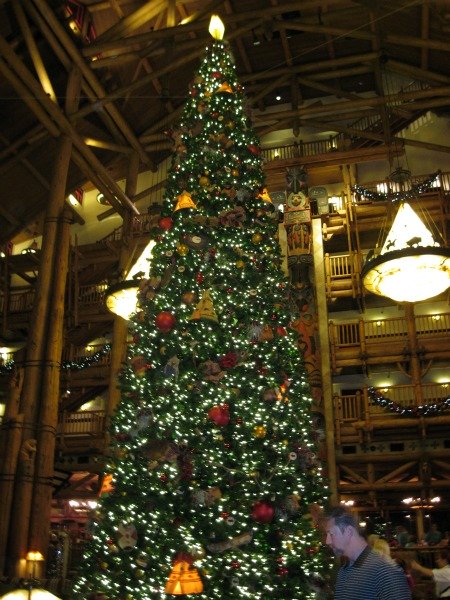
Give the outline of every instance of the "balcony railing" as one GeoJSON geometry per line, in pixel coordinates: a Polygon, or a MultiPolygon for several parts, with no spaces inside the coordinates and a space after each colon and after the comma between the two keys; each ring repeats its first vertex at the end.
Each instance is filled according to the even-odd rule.
{"type": "MultiPolygon", "coordinates": [[[[422,406],[425,404],[435,404],[443,401],[449,396],[450,390],[450,381],[446,383],[425,383],[420,386],[408,385],[403,385],[393,386],[379,391],[383,396],[402,407],[409,408],[422,406]]],[[[350,395],[338,395],[334,397],[334,404],[335,418],[341,423],[347,423],[357,421],[366,420],[374,417],[379,418],[380,414],[384,416],[402,418],[398,415],[370,402],[367,388],[363,388],[361,391],[350,395]]]]}
{"type": "MultiPolygon", "coordinates": [[[[342,321],[338,323],[330,322],[329,328],[330,336],[330,342],[336,353],[341,349],[353,346],[364,346],[368,343],[388,341],[394,339],[405,339],[408,335],[407,323],[403,317],[397,317],[380,320],[356,320],[342,321]]],[[[433,336],[444,336],[450,334],[450,313],[443,313],[432,315],[417,315],[414,320],[416,332],[418,339],[433,336]]]]}
{"type": "Polygon", "coordinates": [[[59,436],[69,437],[78,436],[96,436],[103,435],[105,431],[105,411],[78,411],[76,412],[62,413],[59,419],[57,432],[59,436]]]}

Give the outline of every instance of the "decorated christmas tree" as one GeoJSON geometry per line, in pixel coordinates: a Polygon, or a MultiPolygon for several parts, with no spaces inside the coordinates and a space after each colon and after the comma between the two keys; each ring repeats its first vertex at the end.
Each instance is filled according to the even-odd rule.
{"type": "Polygon", "coordinates": [[[171,133],[175,146],[149,278],[141,283],[138,311],[129,323],[132,337],[127,364],[120,376],[121,402],[111,424],[113,491],[102,497],[92,524],[92,539],[87,547],[75,589],[75,597],[126,600],[157,599],[173,595],[197,594],[207,600],[249,599],[314,599],[322,586],[328,561],[322,551],[318,520],[327,489],[314,444],[308,384],[287,304],[288,283],[282,269],[282,257],[278,237],[278,214],[264,185],[261,149],[246,112],[245,99],[227,43],[214,38],[193,81],[179,128],[171,133]]]}

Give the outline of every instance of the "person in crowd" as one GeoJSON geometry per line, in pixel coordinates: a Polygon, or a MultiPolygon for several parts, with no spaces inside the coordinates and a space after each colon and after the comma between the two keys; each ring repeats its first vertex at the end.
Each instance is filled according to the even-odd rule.
{"type": "Polygon", "coordinates": [[[422,574],[423,576],[432,578],[435,583],[435,595],[439,598],[443,598],[450,597],[450,563],[449,565],[450,553],[448,549],[442,549],[437,553],[436,562],[437,568],[431,569],[423,566],[413,559],[409,565],[412,570],[422,574]]]}
{"type": "Polygon", "coordinates": [[[336,507],[328,513],[325,525],[326,537],[326,542],[337,556],[344,556],[348,559],[339,569],[337,576],[334,596],[334,600],[411,600],[411,592],[404,572],[399,565],[376,552],[372,550],[366,539],[361,534],[356,520],[352,513],[343,507],[336,507]]]}
{"type": "Polygon", "coordinates": [[[445,547],[445,548],[449,547],[450,543],[450,533],[449,531],[445,531],[443,536],[439,543],[438,542],[438,546],[445,547]]]}
{"type": "Polygon", "coordinates": [[[405,547],[409,540],[410,535],[409,534],[407,530],[404,525],[400,525],[396,527],[396,533],[395,537],[400,547],[405,547]]]}
{"type": "Polygon", "coordinates": [[[442,534],[438,529],[437,524],[433,523],[428,531],[425,536],[425,542],[430,546],[436,545],[440,542],[442,538],[442,534]]]}
{"type": "Polygon", "coordinates": [[[412,575],[411,570],[407,563],[403,558],[397,557],[396,556],[395,560],[403,570],[405,573],[406,578],[409,586],[412,591],[415,585],[415,581],[412,575]]]}
{"type": "Polygon", "coordinates": [[[390,558],[391,556],[391,552],[390,547],[388,543],[385,539],[381,538],[376,538],[371,545],[373,550],[383,556],[390,558]]]}

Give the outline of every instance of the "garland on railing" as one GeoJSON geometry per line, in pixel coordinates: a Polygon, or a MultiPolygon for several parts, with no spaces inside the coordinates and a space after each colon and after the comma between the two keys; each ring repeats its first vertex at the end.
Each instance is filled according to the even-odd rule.
{"type": "MultiPolygon", "coordinates": [[[[111,349],[111,344],[106,344],[92,355],[80,357],[79,358],[61,363],[61,370],[70,370],[77,371],[82,370],[98,362],[101,358],[109,353],[111,349]]],[[[13,371],[15,364],[15,360],[10,360],[0,366],[0,375],[9,373],[13,371]]]]}
{"type": "Polygon", "coordinates": [[[400,415],[409,417],[426,416],[442,413],[450,407],[450,396],[444,400],[430,404],[423,405],[415,407],[406,407],[401,405],[378,393],[375,388],[369,386],[368,391],[369,399],[374,404],[380,406],[400,415]]]}
{"type": "Polygon", "coordinates": [[[430,175],[427,179],[422,182],[412,185],[411,189],[397,192],[384,192],[386,193],[371,190],[360,185],[356,185],[351,188],[353,192],[366,198],[375,201],[385,201],[389,199],[394,202],[401,201],[413,198],[432,189],[434,182],[435,184],[436,179],[441,172],[437,170],[434,174],[430,175]]]}
{"type": "Polygon", "coordinates": [[[61,370],[82,370],[97,362],[104,356],[110,352],[111,348],[111,344],[108,343],[92,355],[80,357],[76,359],[70,361],[66,361],[61,364],[61,370]]]}

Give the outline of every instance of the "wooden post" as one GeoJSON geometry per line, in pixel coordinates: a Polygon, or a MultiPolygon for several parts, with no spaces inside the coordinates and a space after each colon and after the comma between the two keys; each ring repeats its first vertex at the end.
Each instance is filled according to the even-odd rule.
{"type": "Polygon", "coordinates": [[[52,286],[53,267],[58,218],[64,205],[66,182],[72,147],[71,139],[62,135],[58,141],[58,151],[44,226],[40,268],[36,289],[33,311],[31,316],[27,348],[23,389],[20,409],[24,416],[18,465],[16,471],[14,496],[10,518],[10,536],[8,548],[7,574],[14,576],[23,576],[25,557],[27,552],[29,523],[33,498],[34,462],[36,450],[36,427],[40,397],[45,350],[45,337],[52,286]]]}
{"type": "Polygon", "coordinates": [[[54,272],[52,302],[49,311],[49,321],[46,339],[45,366],[43,376],[40,411],[37,432],[37,448],[35,466],[35,476],[29,533],[28,548],[40,550],[45,558],[48,545],[49,536],[52,490],[52,481],[54,470],[54,461],[60,385],[60,368],[63,345],[63,334],[66,284],[69,264],[71,212],[67,206],[63,211],[59,224],[59,231],[57,249],[53,268],[54,272]]]}
{"type": "MultiPolygon", "coordinates": [[[[335,450],[335,439],[333,405],[333,393],[329,350],[330,345],[329,340],[327,319],[321,318],[319,321],[319,339],[321,351],[320,355],[321,361],[322,384],[326,435],[327,466],[331,496],[330,502],[336,504],[338,500],[337,478],[335,450]]],[[[317,314],[322,315],[328,315],[327,307],[324,265],[324,258],[321,219],[313,219],[312,224],[313,257],[314,267],[314,276],[317,298],[317,314]]]]}
{"type": "MultiPolygon", "coordinates": [[[[117,376],[125,360],[128,324],[122,317],[116,315],[114,318],[112,340],[109,386],[106,410],[106,417],[108,421],[119,403],[120,397],[120,391],[118,387],[117,376]]],[[[131,228],[132,216],[128,213],[123,220],[122,237],[122,243],[119,260],[119,268],[121,270],[127,267],[130,259],[129,237],[131,228]]],[[[139,157],[136,153],[132,153],[130,160],[125,190],[126,196],[132,198],[136,195],[137,179],[139,171],[139,157]]]]}
{"type": "Polygon", "coordinates": [[[420,406],[423,402],[422,374],[420,360],[418,353],[418,346],[416,329],[415,324],[414,304],[406,302],[404,306],[408,335],[408,341],[410,353],[410,370],[409,374],[414,388],[415,406],[420,406]]]}

